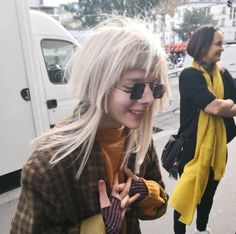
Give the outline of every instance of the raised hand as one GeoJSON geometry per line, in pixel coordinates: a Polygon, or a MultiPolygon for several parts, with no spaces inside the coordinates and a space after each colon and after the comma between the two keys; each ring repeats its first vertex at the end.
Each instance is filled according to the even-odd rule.
{"type": "Polygon", "coordinates": [[[130,204],[132,204],[140,195],[138,194],[130,198],[129,196],[129,192],[131,184],[131,178],[128,179],[126,183],[123,183],[119,184],[118,178],[118,174],[116,174],[114,180],[114,182],[112,188],[112,192],[110,198],[109,198],[107,194],[105,182],[102,180],[98,181],[98,186],[100,202],[101,212],[102,213],[106,229],[107,234],[118,234],[120,231],[122,220],[130,204]]]}
{"type": "Polygon", "coordinates": [[[139,179],[139,177],[132,172],[126,165],[125,167],[124,165],[123,170],[128,177],[135,181],[138,181],[139,179]]]}
{"type": "Polygon", "coordinates": [[[128,180],[127,180],[124,190],[120,193],[122,194],[121,197],[122,198],[121,201],[121,215],[123,220],[123,216],[124,217],[126,212],[130,209],[131,204],[133,204],[140,196],[140,194],[138,193],[131,196],[130,197],[130,192],[131,184],[132,180],[130,176],[128,180]]]}
{"type": "Polygon", "coordinates": [[[148,196],[148,190],[143,180],[133,173],[130,169],[125,166],[124,165],[123,169],[125,173],[128,177],[132,179],[131,183],[130,190],[129,194],[131,197],[137,195],[135,194],[140,194],[139,198],[135,200],[134,204],[138,204],[140,202],[148,196]]]}

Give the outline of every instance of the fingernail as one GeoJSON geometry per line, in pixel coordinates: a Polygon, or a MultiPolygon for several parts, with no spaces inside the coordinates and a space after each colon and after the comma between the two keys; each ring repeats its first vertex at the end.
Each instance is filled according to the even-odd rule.
{"type": "Polygon", "coordinates": [[[100,184],[104,183],[104,180],[99,180],[98,183],[100,184]]]}

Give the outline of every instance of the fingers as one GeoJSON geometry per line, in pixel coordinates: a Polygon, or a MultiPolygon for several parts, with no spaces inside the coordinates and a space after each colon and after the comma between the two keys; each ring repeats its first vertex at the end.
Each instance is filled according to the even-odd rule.
{"type": "Polygon", "coordinates": [[[125,196],[121,201],[121,209],[123,209],[127,206],[129,199],[129,195],[125,196]]]}
{"type": "Polygon", "coordinates": [[[133,195],[135,196],[129,197],[129,195],[128,195],[124,198],[121,200],[121,208],[124,209],[124,208],[129,206],[137,200],[140,196],[140,195],[138,192],[137,194],[133,195]]]}
{"type": "Polygon", "coordinates": [[[140,194],[135,194],[134,196],[130,197],[128,196],[130,195],[128,195],[121,200],[121,211],[122,209],[121,213],[122,221],[127,211],[129,211],[131,209],[130,205],[137,200],[140,196],[140,194]]]}
{"type": "MultiPolygon", "coordinates": [[[[135,194],[134,196],[130,197],[129,198],[129,193],[132,181],[133,178],[133,180],[137,180],[140,178],[139,177],[135,175],[132,171],[125,166],[124,169],[125,172],[129,178],[128,179],[125,183],[120,183],[119,185],[118,173],[115,174],[112,189],[112,196],[113,196],[121,200],[122,202],[121,207],[123,208],[130,205],[140,197],[140,194],[135,194]]],[[[98,187],[100,203],[101,208],[103,208],[109,206],[110,206],[110,201],[107,194],[105,182],[103,180],[99,180],[98,183],[98,187]]]]}
{"type": "Polygon", "coordinates": [[[128,202],[129,204],[130,205],[136,201],[141,195],[138,193],[133,196],[131,197],[130,198],[128,202]]]}
{"type": "Polygon", "coordinates": [[[104,181],[103,180],[99,180],[98,183],[98,187],[99,195],[100,205],[101,209],[106,207],[110,206],[110,201],[107,195],[106,186],[104,181]]]}
{"type": "Polygon", "coordinates": [[[132,172],[126,165],[125,167],[124,165],[123,170],[127,176],[134,180],[139,180],[139,177],[132,172]]]}
{"type": "Polygon", "coordinates": [[[125,215],[127,210],[123,209],[121,213],[121,218],[123,221],[123,219],[125,215]]]}
{"type": "Polygon", "coordinates": [[[114,179],[112,190],[117,193],[121,192],[125,187],[125,183],[120,183],[119,185],[119,181],[118,177],[119,177],[118,173],[116,173],[114,179]]]}
{"type": "Polygon", "coordinates": [[[119,199],[121,199],[120,194],[124,189],[126,185],[127,184],[123,183],[119,184],[118,175],[118,173],[116,173],[114,177],[114,181],[112,187],[112,192],[111,194],[115,197],[119,199]]]}
{"type": "Polygon", "coordinates": [[[128,178],[127,183],[126,181],[125,186],[123,190],[122,190],[120,194],[121,200],[126,197],[129,193],[130,188],[131,184],[131,180],[132,182],[131,178],[128,178]]]}
{"type": "Polygon", "coordinates": [[[113,184],[113,186],[115,186],[119,185],[118,173],[115,173],[113,184]]]}
{"type": "Polygon", "coordinates": [[[122,183],[116,186],[116,192],[120,192],[119,193],[124,190],[124,189],[126,185],[126,183],[122,183]]]}

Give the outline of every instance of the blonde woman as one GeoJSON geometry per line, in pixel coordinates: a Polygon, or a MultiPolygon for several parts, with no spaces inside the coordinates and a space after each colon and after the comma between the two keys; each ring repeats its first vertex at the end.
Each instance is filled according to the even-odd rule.
{"type": "MultiPolygon", "coordinates": [[[[101,226],[107,234],[118,233],[136,234],[140,232],[138,219],[154,219],[161,216],[165,211],[167,199],[156,153],[152,141],[152,118],[157,109],[168,96],[168,84],[165,57],[163,50],[153,36],[128,20],[120,19],[110,19],[95,28],[81,47],[74,56],[71,72],[70,83],[74,94],[78,99],[78,104],[73,114],[38,139],[36,148],[22,170],[22,189],[16,214],[13,219],[11,233],[41,233],[86,233],[87,228],[93,227],[96,217],[101,222],[101,226]]],[[[89,233],[100,233],[98,229],[89,233]]]]}

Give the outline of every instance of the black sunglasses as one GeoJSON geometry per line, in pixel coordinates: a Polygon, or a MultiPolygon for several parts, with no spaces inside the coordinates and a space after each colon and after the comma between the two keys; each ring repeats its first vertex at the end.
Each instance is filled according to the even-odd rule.
{"type": "Polygon", "coordinates": [[[127,93],[130,93],[130,99],[133,100],[137,100],[142,98],[146,85],[147,84],[149,84],[151,91],[152,89],[153,96],[155,99],[159,99],[163,97],[166,88],[165,84],[161,84],[155,81],[156,82],[149,82],[137,83],[132,86],[134,87],[129,88],[128,86],[125,90],[125,87],[123,88],[116,86],[115,87],[127,93]]]}

